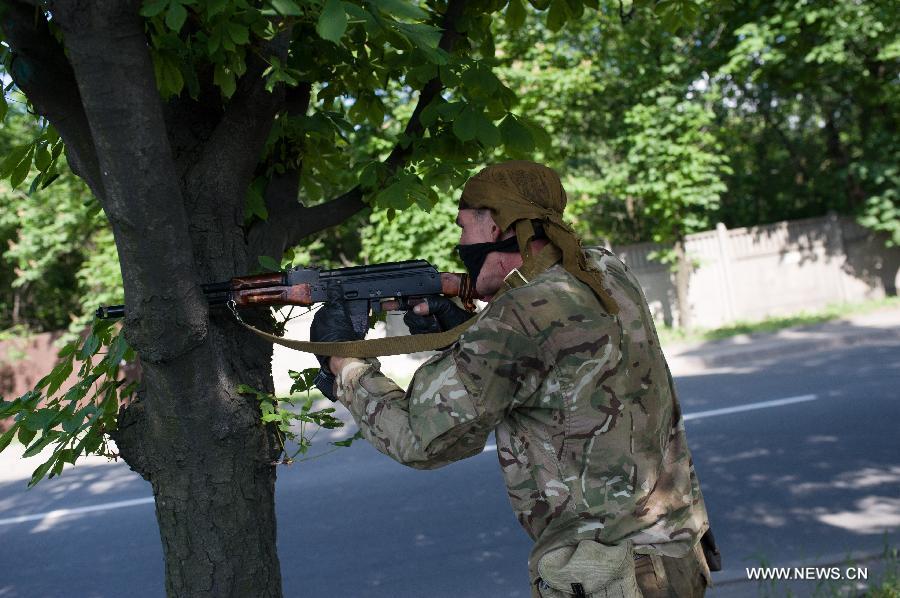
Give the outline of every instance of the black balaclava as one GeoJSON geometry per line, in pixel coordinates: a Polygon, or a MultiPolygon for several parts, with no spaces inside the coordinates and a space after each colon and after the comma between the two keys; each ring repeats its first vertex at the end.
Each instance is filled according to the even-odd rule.
{"type": "MultiPolygon", "coordinates": [[[[460,258],[469,274],[473,285],[477,284],[478,277],[488,254],[492,252],[515,253],[519,252],[518,238],[514,236],[500,241],[455,246],[460,258]]],[[[544,229],[538,221],[533,223],[535,232],[534,239],[545,238],[544,229]]]]}
{"type": "Polygon", "coordinates": [[[473,287],[477,284],[478,277],[488,254],[497,251],[507,253],[519,253],[518,239],[514,236],[507,239],[499,241],[464,245],[457,245],[456,249],[460,258],[469,274],[473,287]]]}

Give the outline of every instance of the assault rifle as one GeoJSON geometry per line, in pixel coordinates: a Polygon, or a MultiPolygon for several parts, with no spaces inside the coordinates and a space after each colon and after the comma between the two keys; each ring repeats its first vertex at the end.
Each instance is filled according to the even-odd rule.
{"type": "MultiPolygon", "coordinates": [[[[327,270],[312,267],[298,267],[286,271],[238,277],[229,281],[202,285],[202,290],[211,306],[226,306],[236,314],[239,307],[296,305],[309,306],[339,297],[346,301],[354,327],[361,332],[367,328],[369,310],[377,314],[386,309],[408,310],[411,305],[428,296],[441,295],[460,298],[467,309],[474,310],[474,299],[479,298],[468,275],[440,272],[424,259],[327,270]]],[[[100,306],[95,315],[103,319],[125,317],[125,305],[100,306]]]]}

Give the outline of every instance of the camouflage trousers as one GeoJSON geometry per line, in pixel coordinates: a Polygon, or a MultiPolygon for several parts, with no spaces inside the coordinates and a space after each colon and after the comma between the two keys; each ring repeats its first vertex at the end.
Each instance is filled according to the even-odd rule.
{"type": "Polygon", "coordinates": [[[709,583],[709,571],[705,564],[705,559],[700,551],[695,551],[685,557],[679,558],[660,556],[643,555],[635,560],[635,569],[638,586],[644,598],[702,598],[709,583]]]}

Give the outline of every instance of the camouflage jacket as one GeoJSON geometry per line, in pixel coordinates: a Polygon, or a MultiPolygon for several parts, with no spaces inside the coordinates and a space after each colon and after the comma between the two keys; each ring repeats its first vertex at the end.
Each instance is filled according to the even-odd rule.
{"type": "Polygon", "coordinates": [[[686,440],[679,404],[645,298],[635,277],[618,258],[605,250],[590,249],[588,255],[604,274],[604,283],[621,308],[617,317],[605,313],[592,291],[557,264],[524,285],[497,296],[456,343],[418,368],[407,393],[379,372],[376,360],[350,362],[340,373],[336,386],[338,397],[348,407],[366,437],[379,451],[414,468],[433,468],[480,453],[491,431],[495,431],[498,456],[512,506],[521,524],[536,543],[529,562],[533,574],[538,558],[553,548],[589,539],[611,544],[632,540],[636,552],[680,557],[687,554],[708,526],[706,511],[686,440]]]}

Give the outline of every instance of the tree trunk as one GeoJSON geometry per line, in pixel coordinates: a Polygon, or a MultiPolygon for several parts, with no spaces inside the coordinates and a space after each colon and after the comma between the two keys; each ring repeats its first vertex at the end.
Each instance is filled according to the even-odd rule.
{"type": "Polygon", "coordinates": [[[692,265],[685,249],[685,239],[682,237],[675,242],[674,250],[676,255],[676,268],[675,272],[676,292],[676,301],[679,317],[679,327],[686,332],[690,332],[693,326],[691,308],[689,300],[689,287],[692,265]]]}
{"type": "Polygon", "coordinates": [[[258,407],[235,391],[240,383],[271,391],[272,381],[266,366],[271,362],[271,347],[238,331],[228,320],[216,322],[206,342],[176,361],[162,364],[144,363],[143,386],[136,401],[122,409],[116,440],[126,462],[152,484],[166,566],[166,591],[168,596],[281,597],[281,579],[275,540],[274,484],[277,443],[260,422],[258,407]]]}

